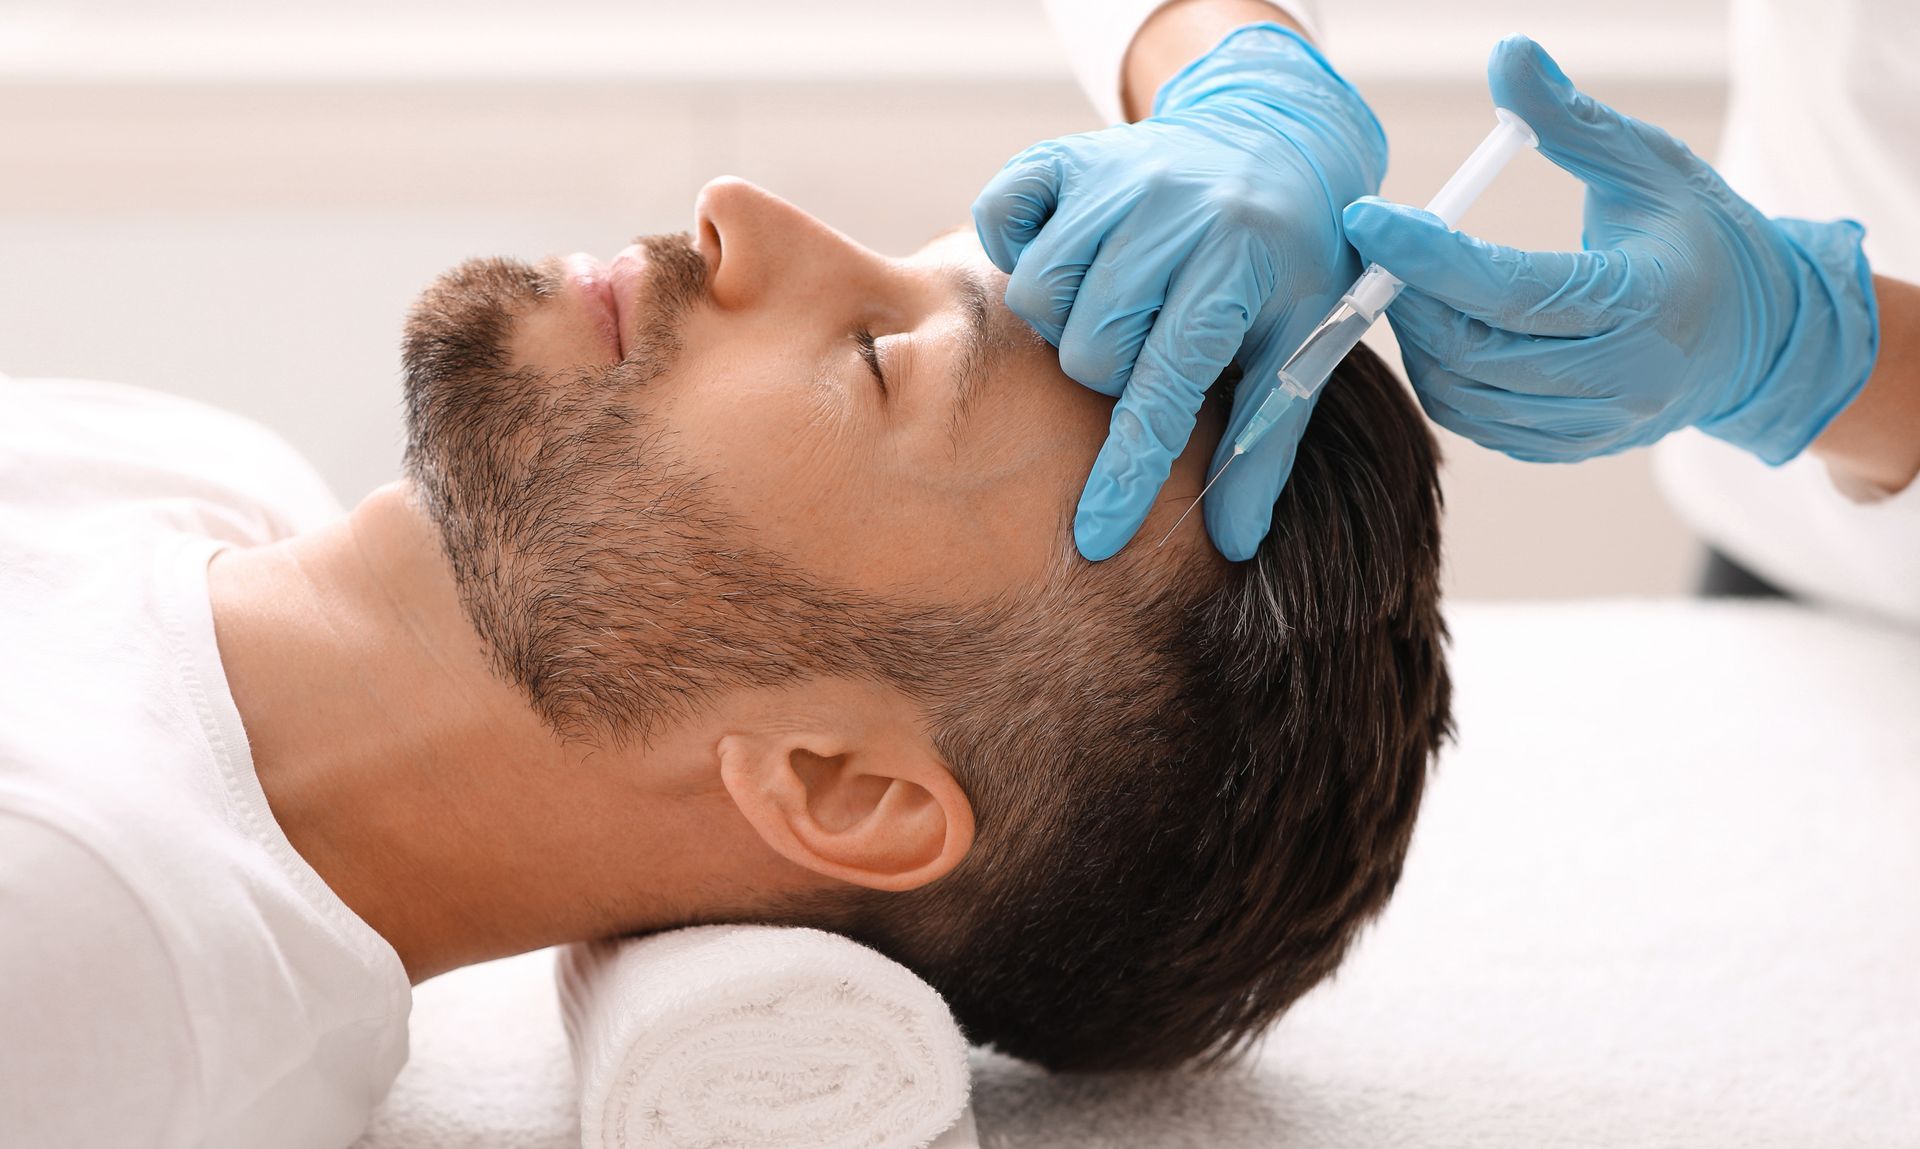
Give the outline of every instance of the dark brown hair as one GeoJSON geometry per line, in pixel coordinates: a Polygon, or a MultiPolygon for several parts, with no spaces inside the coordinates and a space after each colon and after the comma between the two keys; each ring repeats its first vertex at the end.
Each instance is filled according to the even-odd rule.
{"type": "Polygon", "coordinates": [[[1144,544],[1134,542],[1135,570],[1103,569],[1037,632],[1002,634],[989,672],[955,685],[933,712],[937,740],[976,804],[977,850],[947,878],[915,893],[827,899],[809,915],[903,961],[943,993],[971,1039],[1059,1070],[1149,1069],[1233,1055],[1339,963],[1359,929],[1384,906],[1400,875],[1430,759],[1450,730],[1450,689],[1440,602],[1440,498],[1435,444],[1407,391],[1364,346],[1348,357],[1326,387],[1275,511],[1273,530],[1252,560],[1197,577],[1191,562],[1153,576],[1144,544]]]}

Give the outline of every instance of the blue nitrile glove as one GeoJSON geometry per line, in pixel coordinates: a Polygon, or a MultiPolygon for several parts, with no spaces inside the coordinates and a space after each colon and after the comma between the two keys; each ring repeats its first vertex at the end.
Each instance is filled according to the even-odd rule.
{"type": "MultiPolygon", "coordinates": [[[[1245,381],[1234,396],[1234,432],[1274,384],[1279,366],[1362,269],[1341,231],[1339,212],[1352,199],[1377,189],[1387,160],[1384,134],[1363,100],[1305,40],[1275,24],[1239,28],[1159,89],[1152,119],[1041,143],[1015,156],[985,188],[972,210],[987,257],[1010,276],[1006,304],[1060,350],[1061,369],[1084,385],[1120,399],[1074,518],[1075,542],[1089,560],[1111,557],[1138,531],[1191,432],[1204,394],[1231,361],[1242,368],[1245,381]]],[[[1297,409],[1214,487],[1203,510],[1211,538],[1228,559],[1248,559],[1268,531],[1275,499],[1287,478],[1308,411],[1297,409]]]]}
{"type": "Polygon", "coordinates": [[[1520,115],[1538,134],[1540,151],[1587,184],[1583,252],[1526,252],[1491,245],[1450,230],[1429,214],[1369,198],[1345,211],[1346,234],[1364,256],[1408,285],[1388,312],[1420,400],[1433,420],[1486,446],[1527,461],[1573,461],[1647,444],[1690,424],[1776,465],[1798,455],[1862,388],[1878,346],[1876,304],[1858,223],[1769,219],[1730,190],[1711,168],[1663,130],[1626,117],[1580,93],[1543,49],[1521,36],[1497,44],[1488,67],[1494,102],[1520,115]]]}

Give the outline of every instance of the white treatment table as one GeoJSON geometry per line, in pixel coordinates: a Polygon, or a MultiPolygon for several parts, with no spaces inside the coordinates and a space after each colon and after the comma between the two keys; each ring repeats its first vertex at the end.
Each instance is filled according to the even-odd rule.
{"type": "MultiPolygon", "coordinates": [[[[1783,606],[1658,602],[1461,606],[1452,612],[1460,737],[1436,769],[1401,890],[1340,973],[1279,1022],[1256,1058],[1225,1074],[1056,1079],[997,1055],[975,1052],[974,1112],[986,1149],[1141,1147],[1356,1149],[1444,1146],[1526,1149],[1598,1146],[1778,1147],[1920,1146],[1920,633],[1783,606]]],[[[417,990],[412,1059],[361,1146],[367,1149],[559,1149],[577,1144],[571,1076],[552,986],[550,952],[454,972],[417,990]]]]}

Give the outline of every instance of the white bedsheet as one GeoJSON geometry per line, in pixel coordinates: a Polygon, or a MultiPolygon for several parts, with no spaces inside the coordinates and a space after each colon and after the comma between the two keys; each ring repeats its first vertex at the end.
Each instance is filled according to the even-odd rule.
{"type": "MultiPolygon", "coordinates": [[[[1040,1147],[1584,1147],[1920,1146],[1920,635],[1779,606],[1623,602],[1461,607],[1453,612],[1460,740],[1437,768],[1401,892],[1337,978],[1302,1001],[1246,1067],[1220,1075],[1055,1079],[1004,1058],[975,1053],[975,1113],[985,1149],[1040,1147]]],[[[548,952],[456,972],[419,988],[413,1021],[413,1055],[363,1149],[556,1149],[577,1144],[570,1075],[548,952]]]]}

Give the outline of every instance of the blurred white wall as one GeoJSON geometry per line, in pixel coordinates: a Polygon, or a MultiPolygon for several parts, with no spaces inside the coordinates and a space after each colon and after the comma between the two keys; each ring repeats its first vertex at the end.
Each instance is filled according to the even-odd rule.
{"type": "MultiPolygon", "coordinates": [[[[632,234],[685,227],[699,185],[722,172],[753,178],[878,249],[901,252],[962,219],[978,187],[1010,153],[1039,138],[1095,126],[1034,0],[681,4],[660,0],[466,0],[376,0],[288,5],[232,0],[51,0],[0,5],[0,131],[10,161],[0,185],[0,372],[119,379],[203,398],[268,422],[312,458],[347,503],[396,473],[399,449],[397,337],[406,304],[435,273],[469,255],[617,250],[632,234]]],[[[1481,135],[1490,117],[1482,70],[1487,47],[1505,31],[1533,32],[1590,91],[1669,127],[1711,156],[1723,101],[1723,14],[1718,0],[1623,0],[1589,12],[1515,0],[1466,0],[1440,8],[1413,0],[1323,1],[1328,51],[1370,97],[1393,142],[1385,195],[1422,202],[1481,135]]],[[[1693,545],[1654,492],[1644,455],[1563,467],[1527,467],[1447,437],[1450,589],[1464,597],[1532,597],[1684,591],[1697,559],[1693,545]]],[[[1578,246],[1580,187],[1538,157],[1523,157],[1464,222],[1487,238],[1531,246],[1578,246]]]]}

